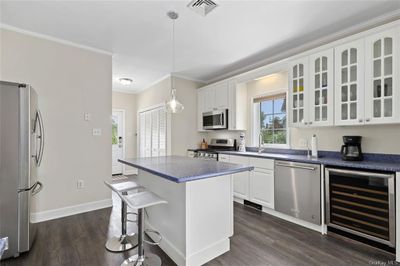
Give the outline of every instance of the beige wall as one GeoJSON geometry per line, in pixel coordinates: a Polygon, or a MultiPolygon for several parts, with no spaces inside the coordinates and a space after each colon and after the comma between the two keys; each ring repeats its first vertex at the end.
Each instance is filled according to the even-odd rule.
{"type": "MultiPolygon", "coordinates": [[[[125,111],[125,133],[124,131],[125,139],[125,157],[130,158],[137,156],[137,152],[136,148],[137,142],[136,134],[137,126],[137,117],[136,94],[117,92],[113,91],[112,94],[112,109],[121,109],[125,111]]],[[[129,171],[133,170],[128,166],[126,166],[125,170],[129,171]]]]}
{"type": "MultiPolygon", "coordinates": [[[[306,129],[292,128],[290,131],[290,144],[292,149],[305,149],[300,144],[300,139],[310,139],[313,134],[316,134],[318,138],[318,146],[319,150],[339,151],[342,144],[342,135],[363,135],[362,146],[364,152],[375,153],[381,153],[400,154],[400,143],[399,139],[400,133],[400,124],[396,125],[352,126],[312,128],[306,129]]],[[[251,120],[252,110],[251,98],[273,91],[288,87],[288,80],[287,73],[280,73],[280,74],[257,81],[247,82],[248,96],[248,127],[246,133],[246,142],[248,146],[252,146],[251,120]]],[[[207,133],[207,139],[214,137],[224,137],[239,138],[239,132],[231,132],[226,131],[222,132],[207,133]]]]}
{"type": "Polygon", "coordinates": [[[1,29],[1,45],[0,60],[1,64],[0,79],[31,84],[39,94],[39,106],[43,114],[46,141],[42,165],[39,170],[40,181],[44,184],[44,189],[38,196],[36,211],[44,211],[91,202],[110,199],[110,191],[104,186],[103,181],[111,176],[111,107],[112,59],[110,55],[101,54],[51,41],[1,29]],[[102,129],[102,135],[97,137],[92,136],[92,128],[98,128],[102,129]],[[77,190],[77,179],[83,179],[85,183],[85,188],[77,190]],[[84,113],[91,113],[91,121],[84,121],[84,113]]]}
{"type": "MultiPolygon", "coordinates": [[[[184,106],[185,108],[183,112],[176,114],[172,114],[171,123],[171,151],[172,155],[181,155],[186,156],[188,148],[197,147],[203,135],[197,132],[197,96],[196,89],[200,87],[203,84],[192,81],[174,77],[175,83],[177,98],[184,106]]],[[[170,98],[170,78],[168,77],[144,91],[138,94],[137,95],[137,105],[138,111],[157,105],[164,103],[170,98]]]]}

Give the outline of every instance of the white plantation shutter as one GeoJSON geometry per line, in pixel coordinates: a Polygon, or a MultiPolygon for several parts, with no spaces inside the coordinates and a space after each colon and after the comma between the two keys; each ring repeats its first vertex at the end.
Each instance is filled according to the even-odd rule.
{"type": "Polygon", "coordinates": [[[164,107],[158,108],[144,112],[139,113],[139,143],[139,157],[150,157],[163,156],[167,155],[167,115],[166,111],[164,107]]]}
{"type": "Polygon", "coordinates": [[[145,115],[145,144],[144,157],[151,157],[151,151],[152,147],[151,138],[151,131],[152,133],[151,123],[152,121],[151,112],[146,112],[145,115]]]}
{"type": "Polygon", "coordinates": [[[159,110],[159,156],[166,156],[167,150],[167,114],[165,109],[164,108],[159,110]]]}
{"type": "Polygon", "coordinates": [[[145,113],[140,113],[139,116],[139,125],[141,125],[139,129],[139,156],[141,157],[145,157],[145,139],[146,135],[145,126],[145,113]]]}
{"type": "Polygon", "coordinates": [[[160,156],[158,155],[159,151],[159,113],[158,109],[151,111],[152,122],[151,131],[152,146],[151,149],[151,156],[153,157],[160,156]]]}

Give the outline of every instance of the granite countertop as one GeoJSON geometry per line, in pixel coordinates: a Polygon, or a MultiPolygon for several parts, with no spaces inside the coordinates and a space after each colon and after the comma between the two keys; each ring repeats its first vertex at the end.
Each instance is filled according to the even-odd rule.
{"type": "Polygon", "coordinates": [[[345,161],[341,159],[340,153],[336,152],[320,152],[320,158],[309,158],[303,154],[277,153],[261,153],[249,151],[250,152],[224,151],[220,151],[221,154],[237,155],[261,158],[265,158],[297,162],[308,163],[322,164],[326,166],[335,166],[353,168],[370,170],[374,170],[396,172],[400,172],[400,155],[371,154],[364,154],[364,161],[345,161]]]}
{"type": "Polygon", "coordinates": [[[134,167],[172,181],[177,183],[181,183],[225,175],[229,175],[235,173],[253,170],[255,167],[236,164],[214,161],[216,160],[206,160],[186,157],[184,156],[164,156],[160,157],[137,158],[121,159],[117,160],[124,164],[134,167]]]}

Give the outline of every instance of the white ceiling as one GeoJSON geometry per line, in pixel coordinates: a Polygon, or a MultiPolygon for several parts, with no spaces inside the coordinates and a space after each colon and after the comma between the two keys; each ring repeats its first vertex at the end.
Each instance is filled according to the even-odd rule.
{"type": "Polygon", "coordinates": [[[165,14],[170,10],[175,10],[181,15],[176,24],[176,71],[178,75],[197,80],[210,81],[234,70],[261,60],[285,49],[289,49],[370,19],[400,8],[400,1],[243,1],[215,1],[220,5],[204,18],[185,7],[190,1],[110,1],[1,1],[1,23],[30,31],[47,35],[103,50],[113,53],[113,78],[128,77],[133,79],[134,83],[127,87],[114,82],[113,89],[128,89],[134,92],[142,90],[171,71],[171,22],[165,14]]]}

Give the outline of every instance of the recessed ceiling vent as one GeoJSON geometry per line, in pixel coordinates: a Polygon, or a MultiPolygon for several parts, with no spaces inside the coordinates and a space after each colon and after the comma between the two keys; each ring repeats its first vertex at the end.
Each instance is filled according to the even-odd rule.
{"type": "Polygon", "coordinates": [[[193,0],[188,4],[188,8],[203,16],[205,16],[214,9],[217,5],[216,3],[210,0],[193,0]]]}

